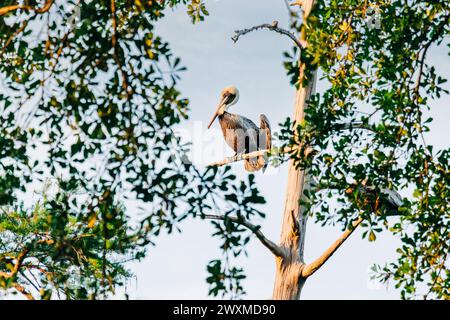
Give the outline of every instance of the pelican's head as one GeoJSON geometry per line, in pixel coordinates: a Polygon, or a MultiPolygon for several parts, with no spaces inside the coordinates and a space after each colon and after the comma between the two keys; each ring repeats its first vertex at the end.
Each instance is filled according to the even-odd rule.
{"type": "Polygon", "coordinates": [[[239,92],[237,88],[233,86],[229,86],[222,90],[221,96],[221,100],[208,126],[208,130],[210,128],[212,124],[215,120],[217,116],[223,115],[223,113],[231,106],[238,102],[239,96],[239,92]]]}

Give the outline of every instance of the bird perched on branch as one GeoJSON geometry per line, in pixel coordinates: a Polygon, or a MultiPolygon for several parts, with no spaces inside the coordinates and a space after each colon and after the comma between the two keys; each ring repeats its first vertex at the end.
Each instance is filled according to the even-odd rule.
{"type": "MultiPolygon", "coordinates": [[[[237,103],[239,96],[239,92],[237,88],[233,86],[229,86],[224,89],[221,94],[221,100],[208,126],[208,130],[218,116],[225,142],[236,152],[236,156],[260,150],[271,149],[271,133],[270,124],[267,118],[264,114],[260,114],[260,129],[249,119],[240,115],[234,114],[227,112],[229,107],[237,103]]],[[[264,156],[258,156],[244,160],[244,164],[245,170],[252,172],[263,168],[263,172],[267,166],[266,160],[264,156]]]]}
{"type": "MultiPolygon", "coordinates": [[[[367,186],[367,185],[363,187],[365,192],[367,193],[376,194],[379,189],[379,194],[381,197],[385,202],[386,207],[390,209],[388,210],[396,213],[400,207],[404,205],[401,195],[397,192],[393,190],[391,190],[387,188],[379,188],[378,190],[373,186],[367,186]]],[[[377,208],[379,199],[378,196],[375,205],[377,208]]]]}
{"type": "MultiPolygon", "coordinates": [[[[377,211],[382,204],[387,210],[387,215],[398,215],[398,209],[404,205],[402,197],[399,193],[393,190],[386,188],[378,188],[372,185],[368,185],[368,179],[364,179],[357,190],[361,192],[365,197],[366,202],[369,203],[374,211],[377,211]]],[[[345,190],[347,194],[352,194],[355,190],[356,184],[355,184],[345,190]]]]}

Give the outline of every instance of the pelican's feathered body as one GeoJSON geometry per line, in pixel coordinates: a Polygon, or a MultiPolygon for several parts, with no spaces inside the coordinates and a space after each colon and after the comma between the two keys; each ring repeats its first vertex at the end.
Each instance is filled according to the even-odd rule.
{"type": "MultiPolygon", "coordinates": [[[[223,135],[227,144],[238,154],[248,153],[260,150],[271,149],[271,135],[270,124],[267,118],[264,114],[260,114],[260,127],[258,128],[254,122],[243,116],[227,112],[227,109],[238,101],[239,97],[239,91],[234,87],[227,87],[222,92],[221,101],[208,127],[209,128],[218,116],[223,135]]],[[[244,160],[244,166],[247,171],[256,171],[267,166],[264,155],[244,160]]]]}

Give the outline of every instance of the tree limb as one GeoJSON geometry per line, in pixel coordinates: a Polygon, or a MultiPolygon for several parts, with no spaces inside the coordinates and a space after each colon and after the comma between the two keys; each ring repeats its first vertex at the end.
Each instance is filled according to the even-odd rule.
{"type": "Polygon", "coordinates": [[[269,148],[264,150],[260,150],[245,154],[238,154],[232,157],[228,157],[220,161],[215,162],[208,165],[209,166],[223,166],[232,163],[240,161],[264,155],[270,152],[269,148]]]}
{"type": "Polygon", "coordinates": [[[368,125],[367,125],[362,122],[356,121],[358,122],[341,123],[333,124],[331,128],[333,130],[339,131],[340,130],[348,130],[357,129],[366,130],[374,132],[376,132],[375,130],[368,125]]]}
{"type": "Polygon", "coordinates": [[[301,49],[305,48],[306,47],[306,43],[305,42],[298,39],[297,38],[294,34],[287,30],[278,27],[278,23],[279,22],[275,21],[271,24],[263,24],[252,27],[247,29],[237,30],[236,29],[235,34],[231,39],[236,43],[239,39],[239,37],[246,34],[259,29],[267,29],[287,36],[301,49]]]}
{"type": "Polygon", "coordinates": [[[18,5],[20,4],[7,6],[0,8],[0,16],[2,16],[10,12],[18,10],[33,11],[36,13],[40,14],[49,11],[54,2],[54,0],[47,0],[43,7],[40,8],[32,6],[26,5],[18,5]]]}
{"type": "Polygon", "coordinates": [[[26,256],[30,250],[28,249],[30,248],[26,248],[20,252],[16,258],[16,262],[14,265],[13,269],[9,273],[3,272],[0,271],[0,277],[9,278],[11,278],[15,276],[18,272],[26,256]]]}
{"type": "Polygon", "coordinates": [[[3,47],[1,51],[1,55],[2,55],[6,52],[5,51],[9,45],[14,39],[17,35],[24,31],[24,30],[27,26],[28,25],[28,21],[26,20],[22,23],[21,27],[14,32],[8,39],[3,47]]]}
{"type": "Polygon", "coordinates": [[[255,235],[265,247],[269,249],[276,257],[284,257],[285,255],[283,249],[273,242],[265,237],[265,235],[260,231],[260,227],[253,224],[243,218],[232,217],[228,216],[216,215],[204,215],[204,219],[219,220],[223,220],[228,219],[234,223],[241,225],[252,231],[255,235]]]}
{"type": "Polygon", "coordinates": [[[17,283],[16,284],[15,282],[14,287],[17,291],[21,293],[29,300],[35,300],[32,294],[25,289],[24,287],[17,283]]]}
{"type": "MultiPolygon", "coordinates": [[[[210,164],[207,166],[222,166],[236,162],[256,157],[265,155],[269,153],[276,154],[283,154],[291,152],[300,148],[295,146],[293,147],[286,147],[278,149],[273,149],[271,150],[267,149],[250,152],[251,153],[238,154],[234,156],[225,158],[225,159],[210,164]]],[[[332,126],[332,130],[347,130],[358,129],[367,130],[375,132],[373,129],[366,125],[361,122],[356,122],[352,123],[348,123],[336,124],[332,126]]],[[[310,147],[305,150],[305,156],[311,154],[314,150],[310,147]]]]}
{"type": "Polygon", "coordinates": [[[306,278],[310,276],[316,272],[320,267],[322,267],[325,263],[339,248],[348,238],[363,220],[361,217],[352,223],[352,228],[347,230],[327,249],[321,256],[311,263],[305,265],[301,272],[301,277],[306,278]]]}
{"type": "MultiPolygon", "coordinates": [[[[222,166],[236,162],[256,157],[265,155],[269,153],[276,154],[285,154],[296,150],[300,148],[298,147],[283,147],[285,148],[275,149],[270,150],[268,149],[261,150],[250,152],[251,153],[238,154],[234,156],[225,158],[225,159],[210,164],[207,166],[222,166]]],[[[306,156],[310,154],[314,151],[313,149],[309,147],[305,150],[305,154],[306,156]]]]}

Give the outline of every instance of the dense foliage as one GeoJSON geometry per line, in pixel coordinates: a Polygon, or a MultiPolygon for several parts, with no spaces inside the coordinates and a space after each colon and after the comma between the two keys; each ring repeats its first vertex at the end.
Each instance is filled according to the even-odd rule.
{"type": "MultiPolygon", "coordinates": [[[[29,298],[98,298],[110,295],[131,276],[125,265],[126,261],[142,259],[159,234],[179,229],[184,218],[214,218],[215,236],[221,239],[222,258],[212,260],[207,266],[210,294],[238,297],[245,292],[241,282],[245,277],[242,269],[233,265],[233,258],[245,252],[245,246],[251,239],[252,231],[236,222],[264,216],[256,207],[266,201],[255,188],[253,175],[239,182],[228,168],[199,170],[187,160],[189,145],[183,144],[174,132],[174,127],[187,119],[190,103],[176,88],[183,66],[154,28],[154,23],[166,15],[165,8],[184,6],[194,22],[202,21],[208,12],[201,0],[140,1],[136,0],[31,0],[18,7],[16,1],[6,0],[0,7],[0,285],[5,293],[20,293],[29,298]]],[[[448,93],[442,86],[446,82],[426,58],[430,47],[443,42],[449,30],[449,6],[447,1],[393,1],[319,0],[305,25],[296,6],[291,9],[291,31],[306,35],[307,49],[286,53],[285,66],[294,86],[308,82],[315,69],[328,84],[328,89],[313,96],[306,111],[305,121],[296,127],[287,119],[280,134],[281,142],[292,147],[300,139],[302,147],[291,153],[299,168],[306,168],[311,178],[311,188],[304,200],[311,215],[324,224],[340,223],[344,228],[357,217],[363,217],[364,236],[374,242],[379,232],[391,232],[402,238],[397,261],[374,267],[375,276],[383,281],[394,280],[403,297],[450,298],[450,272],[448,254],[450,250],[449,179],[449,150],[436,150],[424,141],[431,119],[424,117],[430,101],[448,93]],[[405,198],[403,206],[395,213],[385,200],[382,188],[400,191],[405,198]],[[299,58],[308,64],[306,77],[298,80],[299,58]]]]}
{"type": "MultiPolygon", "coordinates": [[[[309,72],[302,81],[307,83],[313,70],[318,69],[322,80],[328,83],[327,89],[313,96],[306,111],[305,122],[296,128],[304,147],[290,156],[297,160],[298,166],[307,168],[313,180],[312,186],[305,201],[316,220],[325,224],[341,223],[344,227],[358,217],[364,217],[363,236],[374,242],[378,233],[384,230],[399,236],[403,244],[397,249],[398,260],[384,266],[374,266],[375,277],[385,282],[393,280],[401,291],[402,298],[450,298],[450,268],[448,256],[450,249],[449,167],[450,149],[436,150],[425,139],[432,119],[426,115],[432,100],[440,98],[449,99],[444,85],[448,80],[441,77],[427,54],[433,45],[448,46],[450,7],[448,1],[417,1],[403,0],[381,1],[317,1],[305,27],[300,27],[301,20],[295,13],[292,17],[292,28],[301,28],[306,33],[308,48],[301,52],[301,60],[307,62],[309,72]],[[384,188],[399,191],[405,198],[398,212],[399,218],[389,218],[393,213],[382,192],[384,188]],[[308,146],[316,150],[307,157],[303,156],[308,146]],[[375,191],[371,196],[362,191],[374,186],[375,191]]],[[[287,60],[285,64],[293,83],[298,85],[298,64],[293,53],[286,53],[287,60]]],[[[281,134],[286,144],[293,144],[292,125],[288,119],[281,134]]]]}
{"type": "MultiPolygon", "coordinates": [[[[250,180],[240,183],[227,169],[219,170],[212,168],[200,171],[185,160],[189,146],[181,143],[173,128],[187,117],[189,101],[175,88],[181,71],[185,70],[166,42],[154,31],[154,23],[164,16],[164,8],[185,4],[193,22],[200,21],[208,14],[202,1],[145,1],[113,0],[104,1],[48,0],[44,1],[27,1],[27,6],[13,6],[17,1],[3,1],[0,10],[0,129],[0,287],[9,292],[20,292],[29,297],[95,298],[107,296],[131,276],[124,266],[125,262],[143,258],[147,248],[161,232],[179,229],[179,223],[186,218],[221,212],[224,216],[247,217],[260,213],[253,205],[264,202],[250,180]],[[32,192],[43,188],[47,184],[53,185],[57,192],[34,195],[30,205],[32,192]],[[128,211],[130,200],[137,209],[128,211]]],[[[228,291],[234,296],[242,294],[239,270],[228,263],[217,263],[215,258],[209,267],[211,294],[223,294],[228,291]]],[[[242,245],[248,242],[251,233],[226,220],[224,225],[214,222],[217,229],[215,235],[223,239],[222,249],[225,257],[242,252],[242,245]]]]}

